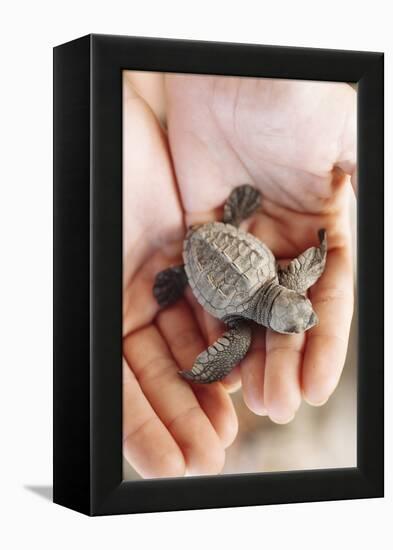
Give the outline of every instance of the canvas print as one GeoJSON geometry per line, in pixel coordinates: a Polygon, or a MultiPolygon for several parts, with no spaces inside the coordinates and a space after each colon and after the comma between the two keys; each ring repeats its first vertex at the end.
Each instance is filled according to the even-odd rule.
{"type": "Polygon", "coordinates": [[[356,466],[357,309],[356,304],[356,87],[345,83],[208,75],[124,71],[123,77],[123,476],[125,480],[351,467],[356,466]]]}

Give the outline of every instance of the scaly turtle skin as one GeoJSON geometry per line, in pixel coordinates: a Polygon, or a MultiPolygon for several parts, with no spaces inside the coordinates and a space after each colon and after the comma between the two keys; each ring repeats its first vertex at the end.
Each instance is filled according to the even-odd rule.
{"type": "Polygon", "coordinates": [[[160,306],[165,307],[175,302],[183,295],[186,284],[189,283],[197,300],[210,314],[226,323],[230,329],[212,345],[198,356],[191,370],[179,372],[183,377],[194,382],[207,383],[222,379],[243,359],[251,343],[251,320],[278,332],[287,334],[303,332],[315,325],[318,321],[311,304],[305,295],[307,290],[322,274],[325,266],[327,249],[326,230],[319,230],[320,246],[307,249],[284,269],[279,266],[269,248],[254,236],[237,228],[241,221],[252,214],[259,207],[260,193],[248,184],[233,189],[224,207],[223,222],[214,222],[191,227],[186,235],[183,252],[184,266],[177,266],[164,270],[157,275],[153,292],[160,306]]]}

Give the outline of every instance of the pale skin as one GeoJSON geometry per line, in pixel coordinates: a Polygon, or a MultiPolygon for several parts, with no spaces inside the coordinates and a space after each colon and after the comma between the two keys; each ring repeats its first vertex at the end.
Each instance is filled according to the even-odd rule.
{"type": "Polygon", "coordinates": [[[237,419],[229,393],[241,385],[245,403],[255,414],[268,415],[275,423],[286,423],[293,419],[302,399],[313,405],[325,404],[338,383],[345,359],[353,307],[353,278],[348,204],[355,178],[356,103],[354,90],[345,84],[177,75],[157,76],[157,86],[166,99],[167,134],[160,126],[157,116],[162,102],[153,111],[139,95],[139,86],[129,78],[124,79],[124,353],[123,428],[125,457],[144,478],[220,473],[224,464],[226,450],[237,434],[237,419]],[[153,278],[162,269],[181,262],[181,249],[185,228],[190,224],[220,218],[223,204],[232,188],[243,183],[249,183],[261,189],[263,200],[262,209],[244,226],[265,242],[280,261],[291,259],[310,246],[318,245],[316,233],[321,226],[327,229],[329,250],[325,272],[308,294],[320,323],[303,335],[283,335],[255,326],[251,350],[242,362],[224,381],[205,386],[192,385],[178,377],[177,370],[191,368],[196,356],[225,329],[200,307],[188,289],[184,299],[160,312],[152,294],[153,278]]]}

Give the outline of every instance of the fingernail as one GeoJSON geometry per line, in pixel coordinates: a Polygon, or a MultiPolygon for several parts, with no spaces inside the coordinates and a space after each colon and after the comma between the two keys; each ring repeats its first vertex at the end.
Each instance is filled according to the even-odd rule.
{"type": "Polygon", "coordinates": [[[328,401],[333,391],[334,390],[326,392],[326,389],[322,390],[317,386],[308,388],[306,391],[303,391],[303,398],[309,405],[317,407],[322,406],[328,401]]]}
{"type": "Polygon", "coordinates": [[[285,416],[279,417],[270,415],[270,418],[274,423],[283,425],[286,424],[290,423],[294,418],[295,417],[295,413],[290,416],[285,416]]]}
{"type": "Polygon", "coordinates": [[[257,415],[262,416],[267,416],[267,411],[262,405],[258,407],[254,407],[250,409],[257,415]]]}
{"type": "Polygon", "coordinates": [[[231,394],[237,392],[240,388],[241,387],[241,383],[240,381],[229,383],[224,382],[226,381],[222,381],[221,383],[226,391],[231,394]]]}
{"type": "Polygon", "coordinates": [[[246,398],[244,398],[245,403],[248,408],[255,414],[261,416],[267,416],[267,411],[263,404],[262,399],[257,395],[255,395],[248,393],[246,398]]]}
{"type": "Polygon", "coordinates": [[[330,395],[327,398],[326,396],[322,397],[317,393],[314,395],[309,393],[305,395],[304,394],[304,398],[305,402],[312,406],[317,407],[319,407],[325,405],[329,399],[330,395]]]}

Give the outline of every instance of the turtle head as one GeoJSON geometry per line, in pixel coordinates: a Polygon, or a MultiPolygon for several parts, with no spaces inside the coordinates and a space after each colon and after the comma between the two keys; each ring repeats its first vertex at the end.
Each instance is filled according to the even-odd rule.
{"type": "Polygon", "coordinates": [[[318,323],[318,318],[313,310],[311,302],[303,295],[289,289],[285,289],[276,297],[272,305],[271,313],[269,323],[270,328],[277,332],[288,334],[304,332],[314,326],[318,323]]]}

